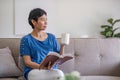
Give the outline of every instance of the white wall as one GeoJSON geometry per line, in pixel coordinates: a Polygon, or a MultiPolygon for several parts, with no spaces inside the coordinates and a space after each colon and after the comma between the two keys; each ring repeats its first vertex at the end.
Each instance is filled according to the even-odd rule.
{"type": "Polygon", "coordinates": [[[116,18],[114,19],[119,18],[120,18],[120,0],[57,0],[57,26],[59,31],[56,31],[56,33],[60,34],[62,32],[67,32],[71,33],[71,36],[74,37],[80,37],[86,35],[90,36],[95,37],[99,36],[100,29],[101,31],[100,25],[105,24],[106,20],[111,17],[116,18]]]}
{"type": "Polygon", "coordinates": [[[47,31],[52,32],[54,32],[54,27],[52,26],[55,26],[54,22],[56,21],[55,18],[56,16],[55,15],[56,11],[55,6],[56,8],[55,4],[56,4],[54,0],[49,0],[51,1],[45,0],[36,0],[38,1],[32,0],[15,0],[15,34],[18,35],[22,35],[30,33],[32,30],[31,26],[28,24],[28,17],[29,13],[31,10],[32,9],[38,7],[42,8],[43,9],[47,12],[47,16],[49,24],[48,23],[49,28],[48,26],[47,31]]]}
{"type": "MultiPolygon", "coordinates": [[[[50,25],[47,30],[48,32],[52,32],[53,33],[58,37],[60,37],[61,33],[65,32],[69,32],[71,35],[71,37],[80,37],[86,35],[90,36],[91,37],[96,37],[100,36],[99,32],[101,31],[100,25],[105,24],[106,24],[106,20],[111,17],[115,19],[116,19],[120,18],[120,0],[52,0],[52,2],[48,3],[49,0],[45,0],[44,0],[43,3],[46,7],[48,13],[54,13],[51,15],[47,17],[50,19],[50,23],[48,22],[50,25]],[[52,6],[48,5],[49,4],[54,4],[54,6],[52,6]],[[45,2],[45,1],[47,1],[47,2],[47,6],[45,2]],[[52,8],[47,8],[47,7],[51,7],[52,8]],[[52,26],[53,25],[55,26],[52,26]]],[[[19,24],[19,26],[21,26],[21,28],[17,26],[16,27],[17,22],[19,23],[20,21],[25,19],[26,18],[22,16],[24,15],[17,14],[18,11],[23,10],[25,11],[28,7],[29,9],[29,5],[24,5],[20,7],[20,4],[19,6],[20,1],[22,2],[23,0],[15,0],[19,2],[19,3],[17,3],[16,7],[18,8],[14,7],[14,1],[12,0],[0,0],[0,37],[20,37],[26,34],[26,33],[20,36],[17,35],[22,33],[22,31],[20,30],[24,29],[23,24],[19,24]],[[14,15],[14,11],[15,9],[15,13],[14,15]],[[21,7],[26,6],[23,8],[21,7]],[[17,18],[18,20],[18,21],[16,20],[17,18]],[[15,18],[15,22],[14,20],[15,18]]],[[[30,0],[30,3],[34,3],[32,1],[36,1],[34,0],[30,0]]],[[[32,8],[34,6],[36,4],[33,4],[32,8]]],[[[26,22],[27,25],[27,21],[25,20],[26,22]]],[[[25,30],[30,30],[28,29],[27,29],[25,30]]],[[[24,33],[24,30],[23,31],[24,33]]]]}
{"type": "Polygon", "coordinates": [[[0,0],[0,37],[13,37],[14,35],[13,36],[14,32],[14,26],[13,13],[13,0],[0,0]]]}

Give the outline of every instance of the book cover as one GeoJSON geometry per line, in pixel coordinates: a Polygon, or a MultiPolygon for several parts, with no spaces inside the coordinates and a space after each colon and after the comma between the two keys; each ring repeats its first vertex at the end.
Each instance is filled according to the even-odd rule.
{"type": "Polygon", "coordinates": [[[52,66],[51,66],[52,68],[54,64],[59,64],[60,65],[67,61],[74,58],[73,57],[71,54],[67,54],[61,55],[59,53],[53,52],[49,52],[47,56],[45,58],[41,63],[40,65],[46,67],[48,67],[49,63],[50,62],[52,66]]]}

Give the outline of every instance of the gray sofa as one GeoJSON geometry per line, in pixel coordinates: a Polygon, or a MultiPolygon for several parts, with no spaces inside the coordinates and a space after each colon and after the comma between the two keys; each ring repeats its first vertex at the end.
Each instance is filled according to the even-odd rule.
{"type": "MultiPolygon", "coordinates": [[[[85,38],[74,38],[70,39],[70,45],[66,46],[65,49],[64,53],[66,54],[71,53],[69,54],[73,54],[74,57],[75,58],[59,66],[59,68],[63,70],[64,73],[68,73],[75,70],[80,72],[81,76],[81,80],[120,80],[120,39],[116,38],[103,39],[85,38]]],[[[22,65],[18,67],[18,63],[22,61],[19,61],[19,51],[20,39],[18,38],[0,38],[0,73],[0,80],[24,80],[22,76],[23,73],[21,69],[22,65]],[[11,52],[6,48],[4,47],[8,47],[10,48],[12,55],[14,59],[15,60],[10,62],[12,63],[7,64],[3,64],[3,62],[7,63],[7,61],[11,61],[9,59],[9,57],[4,58],[4,52],[6,55],[5,50],[8,50],[9,54],[11,52]],[[11,66],[16,66],[11,68],[10,69],[11,64],[15,63],[16,64],[11,66]],[[12,68],[14,69],[12,72],[12,68]],[[2,49],[5,48],[4,50],[2,49]]],[[[60,39],[57,40],[60,42],[60,39]]]]}

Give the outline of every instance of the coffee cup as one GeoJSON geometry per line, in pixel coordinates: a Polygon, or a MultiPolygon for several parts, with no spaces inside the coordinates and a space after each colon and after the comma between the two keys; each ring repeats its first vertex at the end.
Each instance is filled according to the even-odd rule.
{"type": "Polygon", "coordinates": [[[61,36],[61,44],[64,45],[69,45],[69,41],[70,35],[69,33],[62,33],[61,36]]]}

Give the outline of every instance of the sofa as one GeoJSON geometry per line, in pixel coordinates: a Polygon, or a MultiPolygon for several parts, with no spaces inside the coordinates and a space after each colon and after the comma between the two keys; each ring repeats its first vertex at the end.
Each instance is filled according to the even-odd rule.
{"type": "MultiPolygon", "coordinates": [[[[81,80],[120,80],[120,39],[118,38],[108,38],[110,39],[102,38],[71,38],[70,40],[70,44],[66,46],[65,45],[64,53],[67,54],[71,54],[75,57],[73,59],[66,62],[59,66],[60,69],[66,74],[66,73],[70,73],[72,71],[79,71],[81,75],[81,80]]],[[[20,38],[0,38],[0,80],[24,80],[23,74],[23,70],[24,64],[23,66],[22,61],[19,55],[20,38]]],[[[59,43],[61,39],[59,37],[58,39],[59,43]]]]}

